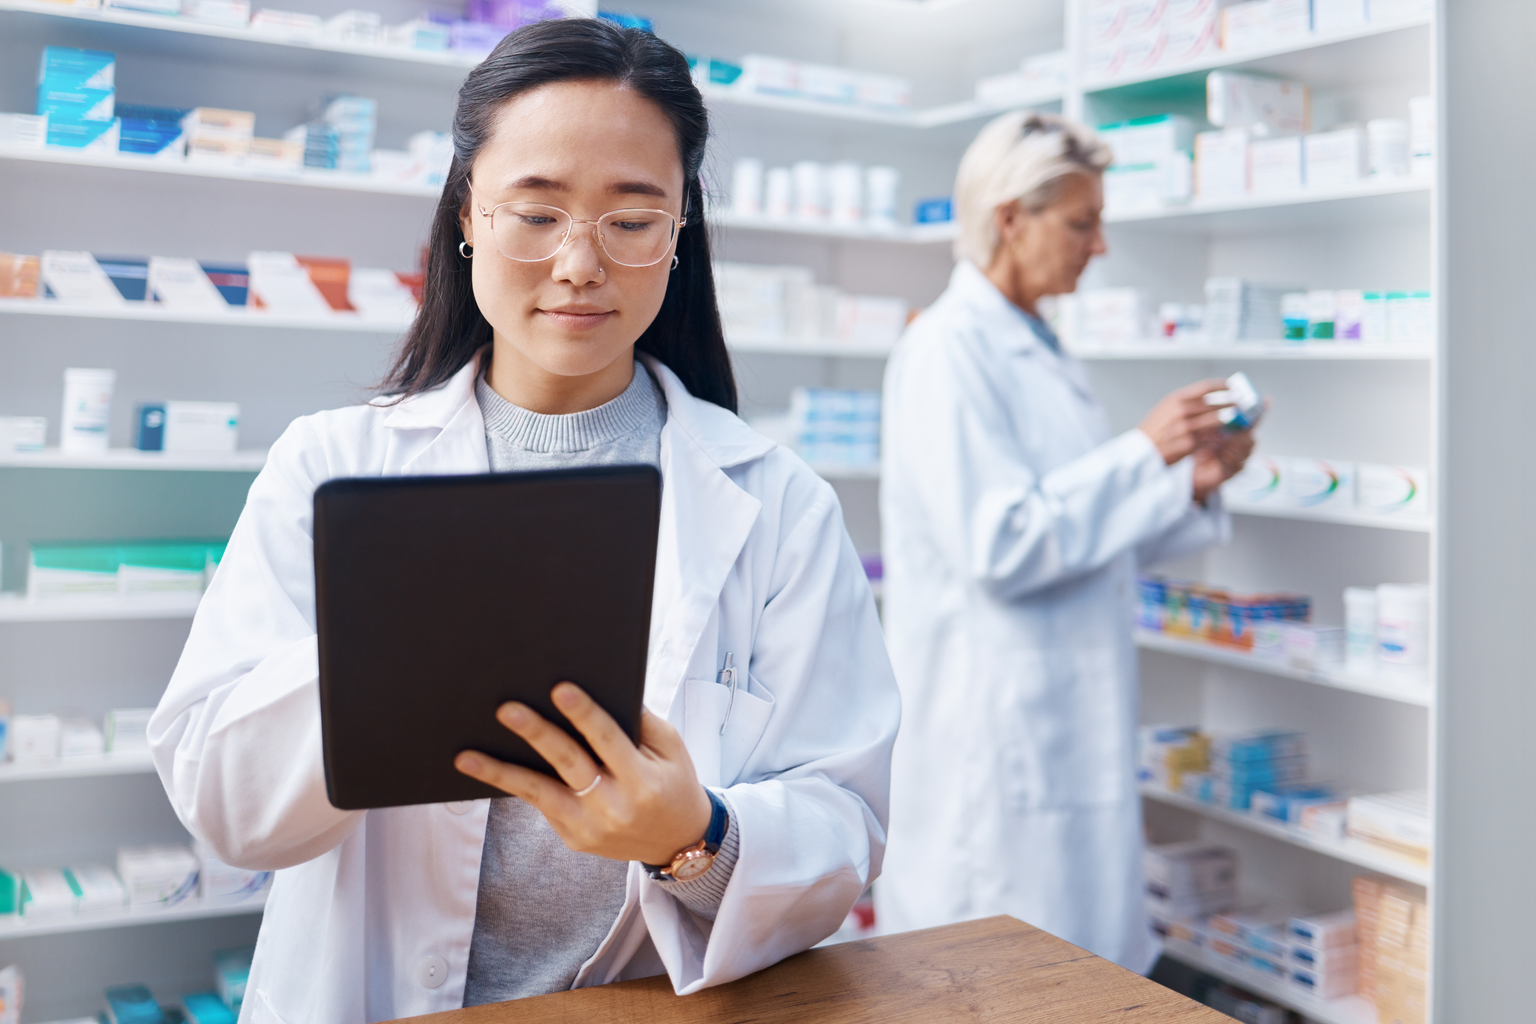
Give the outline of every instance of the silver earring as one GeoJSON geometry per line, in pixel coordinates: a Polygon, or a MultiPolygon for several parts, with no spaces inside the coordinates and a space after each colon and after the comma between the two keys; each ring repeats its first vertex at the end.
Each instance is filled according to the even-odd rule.
{"type": "Polygon", "coordinates": [[[676,270],[679,265],[679,257],[676,255],[674,255],[671,262],[671,269],[676,270]]]}
{"type": "Polygon", "coordinates": [[[459,242],[458,249],[460,256],[467,259],[472,258],[473,252],[473,247],[465,240],[459,242]]]}

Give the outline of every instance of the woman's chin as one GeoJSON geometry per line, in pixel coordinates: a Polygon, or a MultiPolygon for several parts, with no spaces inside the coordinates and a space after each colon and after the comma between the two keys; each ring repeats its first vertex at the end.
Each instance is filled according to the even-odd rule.
{"type": "Polygon", "coordinates": [[[618,359],[631,357],[632,344],[587,337],[564,336],[550,339],[541,339],[530,345],[518,345],[526,358],[548,374],[566,377],[583,377],[598,373],[609,367],[618,359]]]}

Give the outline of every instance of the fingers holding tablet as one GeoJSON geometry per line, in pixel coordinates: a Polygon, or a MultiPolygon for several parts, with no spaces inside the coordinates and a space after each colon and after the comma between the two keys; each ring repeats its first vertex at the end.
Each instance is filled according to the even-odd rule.
{"type": "Polygon", "coordinates": [[[497,720],[524,740],[558,772],[561,780],[472,751],[462,751],[454,761],[459,771],[530,803],[542,814],[571,849],[621,860],[666,863],[680,850],[698,841],[708,826],[712,806],[676,728],[648,711],[642,711],[641,745],[636,747],[614,720],[580,688],[563,682],[551,694],[555,703],[604,760],[601,766],[560,728],[523,704],[510,702],[498,709],[497,720]]]}

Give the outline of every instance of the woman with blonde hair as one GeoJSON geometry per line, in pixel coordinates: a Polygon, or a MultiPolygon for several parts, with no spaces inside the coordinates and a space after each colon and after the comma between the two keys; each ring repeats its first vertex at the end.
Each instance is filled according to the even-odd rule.
{"type": "Polygon", "coordinates": [[[1141,819],[1134,779],[1136,664],[1131,634],[1136,566],[1196,551],[1229,535],[1217,488],[1241,468],[1253,445],[1251,434],[1226,432],[1206,396],[1224,385],[1212,379],[1187,386],[1161,399],[1138,427],[1114,437],[1084,371],[1041,317],[1041,299],[1073,291],[1091,259],[1107,251],[1100,223],[1108,148],[1090,132],[1061,118],[1019,111],[987,124],[963,157],[957,174],[958,261],[946,292],[912,324],[892,359],[885,378],[882,513],[886,573],[885,628],[906,711],[893,762],[890,850],[875,897],[883,929],[903,930],[1007,912],[1133,970],[1146,971],[1155,955],[1142,908],[1141,819]]]}

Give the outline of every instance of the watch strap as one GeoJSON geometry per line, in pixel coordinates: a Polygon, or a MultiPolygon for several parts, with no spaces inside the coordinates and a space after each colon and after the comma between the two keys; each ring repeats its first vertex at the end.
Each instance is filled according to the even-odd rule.
{"type": "MultiPolygon", "coordinates": [[[[711,789],[705,787],[705,791],[711,803],[711,816],[702,841],[704,850],[711,854],[717,854],[729,830],[729,810],[723,799],[711,789]]],[[[664,873],[672,864],[655,865],[641,862],[653,880],[667,880],[671,877],[664,873]]]]}

